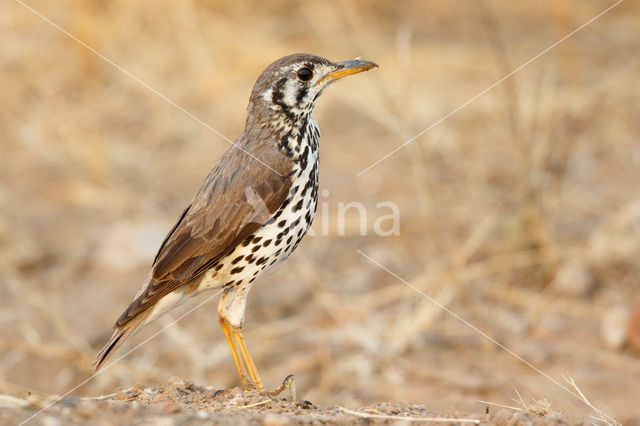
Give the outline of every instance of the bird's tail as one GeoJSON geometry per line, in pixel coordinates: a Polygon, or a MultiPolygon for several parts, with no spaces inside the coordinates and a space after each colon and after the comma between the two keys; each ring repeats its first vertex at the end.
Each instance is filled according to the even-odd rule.
{"type": "Polygon", "coordinates": [[[95,360],[93,365],[96,371],[102,368],[104,365],[123,343],[143,325],[144,321],[148,315],[148,313],[141,313],[127,322],[121,325],[116,324],[114,332],[108,342],[100,351],[95,360]]]}

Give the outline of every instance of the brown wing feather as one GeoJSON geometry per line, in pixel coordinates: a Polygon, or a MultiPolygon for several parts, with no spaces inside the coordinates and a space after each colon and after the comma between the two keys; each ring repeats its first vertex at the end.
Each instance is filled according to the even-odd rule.
{"type": "Polygon", "coordinates": [[[292,164],[289,158],[271,146],[260,147],[252,146],[252,154],[270,167],[258,163],[243,151],[235,147],[228,150],[205,180],[202,187],[180,219],[165,239],[155,259],[149,284],[136,298],[118,320],[116,326],[121,327],[153,305],[164,296],[199,277],[217,261],[229,253],[246,238],[266,223],[287,198],[291,184],[290,174],[292,164]]]}
{"type": "Polygon", "coordinates": [[[190,204],[183,212],[178,220],[173,227],[165,237],[155,257],[154,256],[153,265],[154,263],[154,266],[168,241],[173,234],[180,225],[184,219],[191,206],[190,204]]]}

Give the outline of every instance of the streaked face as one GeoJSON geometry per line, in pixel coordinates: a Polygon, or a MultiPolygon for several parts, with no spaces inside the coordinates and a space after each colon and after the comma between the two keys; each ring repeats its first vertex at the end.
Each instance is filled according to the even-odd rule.
{"type": "Polygon", "coordinates": [[[329,84],[345,76],[362,72],[377,66],[372,62],[356,60],[334,63],[317,56],[302,54],[298,54],[280,59],[269,66],[258,79],[252,98],[257,95],[261,98],[262,104],[268,106],[270,109],[284,113],[290,120],[295,121],[306,115],[311,113],[319,96],[329,84]],[[260,93],[255,93],[257,88],[260,93]]]}

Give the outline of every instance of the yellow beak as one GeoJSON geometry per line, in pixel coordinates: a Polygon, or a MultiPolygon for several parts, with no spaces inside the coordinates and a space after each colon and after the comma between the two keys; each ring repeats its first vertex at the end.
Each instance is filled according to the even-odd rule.
{"type": "Polygon", "coordinates": [[[330,82],[334,81],[346,76],[359,73],[379,66],[376,63],[368,61],[358,60],[351,60],[349,61],[338,62],[334,64],[336,66],[336,70],[328,74],[320,79],[316,84],[319,84],[327,79],[330,82]]]}

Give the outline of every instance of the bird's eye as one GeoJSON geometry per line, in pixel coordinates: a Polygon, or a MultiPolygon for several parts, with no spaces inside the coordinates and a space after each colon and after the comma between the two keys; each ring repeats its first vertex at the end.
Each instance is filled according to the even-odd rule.
{"type": "Polygon", "coordinates": [[[313,76],[313,72],[309,68],[305,67],[298,69],[297,74],[298,78],[303,81],[309,81],[313,76]]]}

